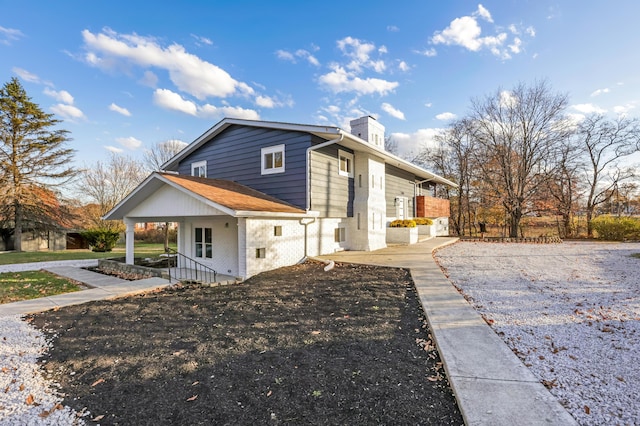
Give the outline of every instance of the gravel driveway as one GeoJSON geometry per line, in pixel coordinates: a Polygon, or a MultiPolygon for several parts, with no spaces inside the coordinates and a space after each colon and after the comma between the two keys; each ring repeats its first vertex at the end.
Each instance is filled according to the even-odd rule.
{"type": "Polygon", "coordinates": [[[640,259],[630,256],[640,252],[640,243],[569,242],[543,245],[503,243],[460,242],[437,252],[436,259],[454,284],[509,346],[582,425],[638,424],[640,420],[640,288],[640,259]]]}

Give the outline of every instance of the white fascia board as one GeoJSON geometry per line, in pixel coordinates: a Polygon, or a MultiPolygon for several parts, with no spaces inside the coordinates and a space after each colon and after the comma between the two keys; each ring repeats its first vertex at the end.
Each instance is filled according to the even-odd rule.
{"type": "Polygon", "coordinates": [[[318,217],[320,212],[314,211],[304,212],[298,213],[276,212],[262,211],[236,211],[237,217],[270,217],[293,218],[299,218],[318,217]]]}

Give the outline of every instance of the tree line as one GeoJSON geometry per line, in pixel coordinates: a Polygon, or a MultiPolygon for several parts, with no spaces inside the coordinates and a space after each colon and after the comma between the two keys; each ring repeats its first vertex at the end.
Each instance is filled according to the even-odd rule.
{"type": "Polygon", "coordinates": [[[602,207],[618,201],[615,212],[622,213],[620,200],[627,201],[637,186],[633,180],[637,172],[629,163],[630,156],[640,150],[640,122],[623,114],[611,119],[601,113],[578,117],[567,114],[568,98],[566,94],[554,92],[545,80],[528,85],[522,82],[510,90],[498,90],[484,97],[472,100],[468,115],[453,122],[435,138],[435,146],[424,147],[410,160],[432,170],[458,183],[458,188],[441,188],[441,195],[451,200],[450,228],[458,235],[473,235],[479,232],[479,226],[488,222],[501,223],[509,237],[519,237],[522,233],[522,218],[532,215],[553,215],[558,217],[558,234],[563,238],[576,236],[575,216],[581,213],[586,219],[587,236],[593,236],[592,221],[602,207]]]}
{"type": "Polygon", "coordinates": [[[11,240],[15,251],[22,251],[22,232],[28,232],[34,235],[45,235],[51,231],[78,228],[118,232],[123,230],[123,224],[118,221],[105,221],[101,218],[153,171],[159,170],[162,165],[186,145],[177,141],[167,141],[158,143],[145,150],[143,161],[138,161],[128,156],[112,153],[107,160],[80,168],[73,166],[75,151],[67,146],[71,139],[68,131],[60,128],[60,121],[33,102],[17,78],[13,78],[0,89],[0,189],[0,236],[7,246],[11,240]]]}

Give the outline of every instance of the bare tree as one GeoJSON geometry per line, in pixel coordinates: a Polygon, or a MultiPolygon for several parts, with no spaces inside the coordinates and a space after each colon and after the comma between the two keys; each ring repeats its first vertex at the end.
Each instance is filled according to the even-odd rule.
{"type": "Polygon", "coordinates": [[[64,146],[68,139],[68,131],[54,128],[61,122],[52,115],[43,112],[37,104],[33,103],[16,77],[0,88],[0,188],[0,215],[8,232],[13,232],[14,250],[22,251],[22,228],[38,232],[58,227],[59,212],[57,200],[59,193],[57,189],[71,180],[77,172],[70,166],[74,151],[64,146]],[[55,202],[45,202],[52,196],[55,202]]]}
{"type": "Polygon", "coordinates": [[[458,183],[458,188],[451,190],[447,186],[445,195],[451,203],[451,217],[452,227],[457,235],[465,235],[467,227],[470,235],[475,220],[471,203],[473,189],[472,184],[473,179],[472,154],[474,147],[474,142],[469,136],[468,121],[461,120],[451,124],[449,128],[443,131],[435,137],[436,146],[432,148],[423,147],[414,159],[415,163],[422,164],[443,176],[458,183]]]}
{"type": "Polygon", "coordinates": [[[163,142],[159,142],[153,145],[149,149],[145,149],[144,154],[144,162],[146,167],[151,171],[160,171],[162,165],[172,158],[188,145],[186,143],[176,139],[172,139],[163,142]]]}
{"type": "Polygon", "coordinates": [[[521,219],[531,208],[533,198],[551,176],[550,172],[555,166],[559,142],[565,139],[571,130],[563,116],[567,103],[567,95],[552,93],[546,82],[537,82],[530,86],[521,83],[509,91],[499,90],[483,99],[472,101],[472,111],[469,118],[472,128],[471,132],[475,143],[475,163],[483,178],[491,188],[494,197],[502,203],[509,218],[509,235],[517,238],[521,219]]]}
{"type": "Polygon", "coordinates": [[[141,165],[130,157],[112,153],[107,162],[97,162],[91,167],[83,171],[78,188],[80,194],[97,205],[97,214],[92,218],[93,224],[96,228],[122,231],[122,223],[115,221],[103,221],[101,217],[114,207],[144,180],[146,173],[141,165]]]}
{"type": "Polygon", "coordinates": [[[586,117],[578,126],[577,137],[588,159],[587,165],[584,170],[584,179],[587,186],[586,217],[587,223],[587,233],[589,237],[593,236],[592,222],[597,206],[606,202],[612,197],[613,191],[621,182],[634,176],[634,171],[630,168],[621,167],[621,159],[637,152],[640,141],[640,122],[636,119],[631,119],[621,116],[613,120],[608,119],[602,115],[597,114],[586,117]]]}

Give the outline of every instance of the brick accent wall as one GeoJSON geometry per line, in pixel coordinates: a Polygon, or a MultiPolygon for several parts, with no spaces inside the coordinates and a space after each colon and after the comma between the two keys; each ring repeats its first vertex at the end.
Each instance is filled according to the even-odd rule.
{"type": "Polygon", "coordinates": [[[417,217],[427,217],[431,218],[444,217],[449,217],[450,213],[450,204],[449,200],[427,196],[416,196],[416,213],[417,217]]]}

